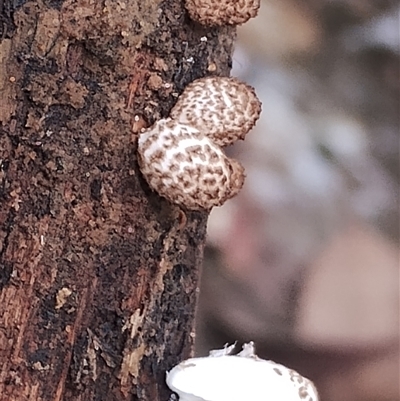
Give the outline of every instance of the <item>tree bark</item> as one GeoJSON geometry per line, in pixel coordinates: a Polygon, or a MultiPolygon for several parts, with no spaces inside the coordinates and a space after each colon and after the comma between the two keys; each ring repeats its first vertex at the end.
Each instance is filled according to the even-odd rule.
{"type": "Polygon", "coordinates": [[[0,94],[0,401],[41,400],[167,400],[170,394],[164,383],[166,370],[190,355],[194,341],[193,326],[199,273],[205,237],[207,213],[185,211],[161,198],[150,190],[139,171],[136,158],[136,141],[140,129],[167,115],[183,88],[194,79],[207,75],[228,75],[235,32],[234,28],[204,28],[189,20],[180,0],[56,0],[20,1],[2,0],[0,4],[0,94]]]}

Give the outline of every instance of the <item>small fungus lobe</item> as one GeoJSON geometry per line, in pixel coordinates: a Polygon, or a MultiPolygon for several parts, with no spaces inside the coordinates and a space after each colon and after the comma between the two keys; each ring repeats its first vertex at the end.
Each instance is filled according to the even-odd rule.
{"type": "Polygon", "coordinates": [[[228,25],[241,25],[257,15],[260,4],[260,0],[186,0],[185,3],[186,8],[191,18],[203,25],[215,26],[228,25]]]}
{"type": "Polygon", "coordinates": [[[240,139],[244,139],[245,135],[251,130],[260,116],[261,108],[261,103],[258,99],[253,88],[235,78],[225,77],[205,77],[194,81],[187,86],[175,105],[171,111],[170,116],[182,123],[190,125],[204,132],[215,143],[223,147],[232,144],[240,139]]]}

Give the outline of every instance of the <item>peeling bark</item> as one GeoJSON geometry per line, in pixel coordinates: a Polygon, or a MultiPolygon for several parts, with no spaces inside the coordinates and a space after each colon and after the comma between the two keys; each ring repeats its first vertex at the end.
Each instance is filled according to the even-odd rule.
{"type": "Polygon", "coordinates": [[[189,82],[206,75],[228,75],[235,33],[233,28],[204,28],[190,21],[180,0],[129,0],[121,1],[66,0],[8,1],[0,3],[0,284],[0,400],[167,400],[170,393],[164,383],[165,371],[191,354],[194,337],[193,326],[198,280],[206,229],[207,213],[184,211],[152,193],[139,173],[136,157],[136,139],[140,129],[167,115],[179,94],[189,82]]]}

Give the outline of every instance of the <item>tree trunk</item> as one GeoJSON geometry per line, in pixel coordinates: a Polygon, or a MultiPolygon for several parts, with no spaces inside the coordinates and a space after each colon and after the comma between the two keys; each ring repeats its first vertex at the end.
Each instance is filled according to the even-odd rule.
{"type": "Polygon", "coordinates": [[[206,28],[189,21],[181,0],[55,0],[21,1],[2,0],[0,4],[0,91],[1,95],[0,124],[0,401],[41,400],[167,400],[170,394],[164,383],[165,371],[191,354],[194,339],[193,326],[198,280],[206,229],[207,213],[185,211],[161,198],[150,190],[139,171],[136,156],[137,135],[140,129],[167,115],[178,95],[189,82],[204,75],[228,75],[235,32],[233,28],[206,28]]]}

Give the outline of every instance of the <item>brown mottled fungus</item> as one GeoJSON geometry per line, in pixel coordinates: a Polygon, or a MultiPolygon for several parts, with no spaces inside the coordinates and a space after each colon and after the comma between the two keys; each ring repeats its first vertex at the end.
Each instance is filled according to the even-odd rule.
{"type": "Polygon", "coordinates": [[[170,116],[184,124],[188,124],[203,132],[218,145],[223,147],[234,143],[239,139],[244,139],[245,136],[253,127],[258,119],[261,111],[261,104],[257,97],[253,88],[235,78],[225,77],[206,77],[197,80],[189,84],[185,89],[172,110],[170,116]]]}
{"type": "Polygon", "coordinates": [[[228,158],[217,145],[195,128],[169,118],[160,120],[140,135],[138,143],[138,158],[140,168],[150,187],[160,195],[172,202],[191,210],[206,209],[222,205],[225,201],[238,193],[244,183],[244,168],[236,161],[228,158]]]}
{"type": "Polygon", "coordinates": [[[191,18],[203,25],[215,26],[228,25],[241,25],[257,15],[260,4],[260,0],[185,0],[185,6],[191,18]]]}

